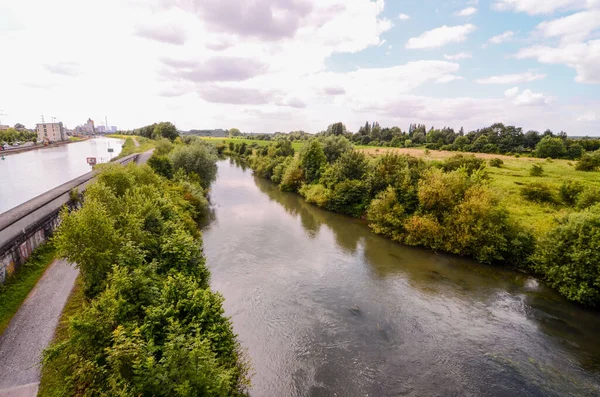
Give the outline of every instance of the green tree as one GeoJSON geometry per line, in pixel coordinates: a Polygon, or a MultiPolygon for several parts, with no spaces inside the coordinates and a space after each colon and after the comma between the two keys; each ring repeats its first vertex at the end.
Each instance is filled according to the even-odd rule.
{"type": "Polygon", "coordinates": [[[209,147],[202,143],[195,143],[188,146],[179,146],[171,152],[170,157],[175,171],[181,169],[189,174],[193,173],[197,175],[200,179],[202,187],[206,189],[212,182],[216,178],[217,170],[216,162],[218,158],[214,152],[214,148],[209,147]]]}
{"type": "Polygon", "coordinates": [[[302,150],[300,154],[301,164],[305,179],[308,183],[312,183],[318,180],[327,162],[327,159],[324,152],[323,145],[318,140],[314,139],[303,146],[302,150]]]}
{"type": "Polygon", "coordinates": [[[230,138],[240,136],[242,135],[240,130],[236,128],[233,128],[229,129],[229,136],[230,138]]]}
{"type": "Polygon", "coordinates": [[[153,138],[160,138],[160,137],[168,139],[172,142],[179,136],[179,134],[175,125],[169,122],[162,122],[155,125],[152,135],[153,138]]]}
{"type": "Polygon", "coordinates": [[[321,138],[319,139],[323,145],[324,152],[327,159],[327,162],[332,163],[340,157],[344,153],[352,150],[352,144],[346,137],[332,135],[321,138]]]}
{"type": "Polygon", "coordinates": [[[173,165],[171,161],[168,156],[160,155],[156,151],[148,160],[148,165],[158,174],[168,179],[172,179],[174,174],[173,165]]]}
{"type": "Polygon", "coordinates": [[[563,139],[559,138],[555,138],[550,136],[546,136],[542,138],[536,146],[535,153],[536,157],[543,158],[563,158],[566,154],[566,148],[563,139]]]}

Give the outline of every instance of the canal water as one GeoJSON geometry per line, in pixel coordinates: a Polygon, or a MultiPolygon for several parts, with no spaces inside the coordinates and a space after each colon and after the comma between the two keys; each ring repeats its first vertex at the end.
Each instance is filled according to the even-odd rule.
{"type": "Polygon", "coordinates": [[[268,181],[258,178],[227,160],[219,162],[218,177],[211,190],[215,218],[204,230],[204,249],[212,274],[211,285],[225,297],[225,309],[253,367],[251,396],[341,396],[600,396],[600,315],[567,302],[554,292],[530,276],[478,264],[468,260],[399,245],[373,234],[361,221],[321,210],[304,202],[299,196],[281,192],[268,181]]]}
{"type": "Polygon", "coordinates": [[[123,140],[112,138],[101,137],[74,143],[52,148],[42,148],[21,153],[6,155],[4,160],[0,160],[0,214],[79,176],[91,171],[91,167],[86,162],[86,157],[96,157],[98,162],[106,162],[120,153],[123,140]],[[109,153],[107,148],[113,148],[113,152],[109,153]]]}

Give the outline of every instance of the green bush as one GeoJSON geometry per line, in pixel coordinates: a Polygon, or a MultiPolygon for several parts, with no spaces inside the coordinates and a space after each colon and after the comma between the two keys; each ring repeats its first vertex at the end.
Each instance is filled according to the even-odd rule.
{"type": "Polygon", "coordinates": [[[369,169],[369,163],[366,157],[362,152],[352,151],[346,151],[330,166],[323,173],[320,180],[323,184],[329,188],[333,188],[338,183],[345,180],[354,179],[359,180],[364,178],[369,169]]]}
{"type": "Polygon", "coordinates": [[[217,172],[217,168],[216,164],[217,158],[214,147],[200,143],[195,143],[188,146],[178,146],[169,154],[175,171],[181,169],[188,174],[194,173],[199,177],[203,188],[206,190],[216,177],[217,172]]]}
{"type": "Polygon", "coordinates": [[[580,193],[584,190],[584,186],[580,183],[572,181],[564,181],[559,190],[559,195],[563,203],[569,206],[574,206],[580,193]]]}
{"type": "Polygon", "coordinates": [[[489,162],[490,166],[498,168],[501,168],[504,163],[502,159],[498,158],[492,158],[494,159],[490,159],[489,162]]]}
{"type": "Polygon", "coordinates": [[[328,163],[332,163],[338,159],[341,155],[347,152],[352,150],[352,145],[350,141],[343,136],[330,135],[325,137],[319,138],[320,142],[322,143],[324,152],[328,163]]]}
{"type": "Polygon", "coordinates": [[[168,156],[164,155],[159,155],[156,151],[148,160],[148,165],[158,174],[168,179],[172,179],[174,172],[173,165],[171,161],[168,156]]]}
{"type": "Polygon", "coordinates": [[[466,170],[469,175],[480,169],[485,168],[485,161],[472,155],[457,154],[447,159],[442,165],[443,170],[447,172],[454,171],[463,168],[466,170]]]}
{"type": "Polygon", "coordinates": [[[582,210],[591,207],[596,204],[600,202],[600,189],[596,187],[589,187],[582,191],[577,200],[577,209],[582,210]]]}
{"type": "Polygon", "coordinates": [[[333,211],[351,216],[358,217],[364,213],[368,203],[368,187],[363,181],[355,180],[345,180],[336,184],[330,197],[328,206],[327,208],[333,211]]]}
{"type": "Polygon", "coordinates": [[[301,166],[301,162],[299,158],[294,158],[285,169],[281,178],[280,189],[283,191],[293,192],[297,192],[300,187],[304,181],[304,176],[305,174],[301,166]]]}
{"type": "Polygon", "coordinates": [[[317,205],[322,208],[327,208],[329,204],[332,195],[332,191],[319,183],[314,185],[304,185],[300,188],[299,193],[305,198],[308,203],[317,205]]]}
{"type": "Polygon", "coordinates": [[[533,202],[542,203],[554,203],[555,201],[554,193],[551,187],[545,184],[539,183],[532,183],[527,185],[526,185],[521,188],[521,195],[528,200],[533,202]]]}
{"type": "Polygon", "coordinates": [[[395,190],[390,186],[384,191],[380,192],[370,204],[367,213],[367,219],[369,222],[369,227],[376,233],[384,235],[395,241],[402,242],[405,236],[404,223],[406,216],[405,209],[398,201],[395,190]]]}
{"type": "Polygon", "coordinates": [[[600,151],[597,151],[593,153],[587,153],[583,155],[577,163],[575,168],[579,171],[596,171],[600,166],[600,151]]]}
{"type": "Polygon", "coordinates": [[[530,176],[539,177],[539,176],[543,176],[544,172],[543,166],[540,164],[533,164],[529,172],[530,176]]]}
{"type": "Polygon", "coordinates": [[[560,138],[556,137],[546,136],[539,141],[536,146],[535,153],[536,157],[543,158],[551,158],[555,159],[564,157],[566,154],[566,149],[564,141],[560,138]]]}
{"type": "Polygon", "coordinates": [[[314,139],[304,145],[300,153],[301,167],[304,173],[304,177],[307,182],[312,183],[319,179],[327,163],[327,159],[322,145],[318,140],[314,139]]]}
{"type": "Polygon", "coordinates": [[[572,213],[557,227],[548,233],[540,243],[538,251],[534,259],[535,269],[544,276],[551,286],[558,289],[560,293],[569,299],[583,304],[595,306],[600,302],[600,248],[600,206],[598,205],[578,213],[572,213]]]}
{"type": "Polygon", "coordinates": [[[172,151],[174,147],[174,145],[170,140],[165,138],[160,138],[162,139],[157,140],[155,146],[154,154],[161,155],[166,155],[172,151]]]}

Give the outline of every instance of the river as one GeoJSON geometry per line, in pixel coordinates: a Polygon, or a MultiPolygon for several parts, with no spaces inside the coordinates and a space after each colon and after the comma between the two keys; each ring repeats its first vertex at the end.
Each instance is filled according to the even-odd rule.
{"type": "Polygon", "coordinates": [[[585,396],[600,395],[600,315],[570,303],[530,276],[478,264],[469,260],[399,245],[370,232],[363,222],[319,209],[306,203],[297,195],[281,192],[269,181],[253,177],[250,170],[244,170],[227,160],[220,161],[218,177],[211,190],[215,219],[204,229],[204,250],[212,276],[211,285],[225,297],[225,309],[253,366],[251,396],[287,397],[296,396],[585,396]]]}
{"type": "Polygon", "coordinates": [[[96,157],[98,162],[106,162],[118,154],[124,141],[120,139],[101,137],[80,142],[72,143],[57,147],[49,148],[42,148],[21,153],[7,155],[4,160],[0,160],[0,214],[25,202],[53,188],[91,171],[91,167],[86,163],[86,157],[96,157]],[[114,152],[108,153],[108,147],[113,148],[114,152]]]}

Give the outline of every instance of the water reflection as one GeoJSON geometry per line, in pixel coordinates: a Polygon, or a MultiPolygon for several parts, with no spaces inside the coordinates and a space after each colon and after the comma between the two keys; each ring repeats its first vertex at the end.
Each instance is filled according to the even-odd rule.
{"type": "Polygon", "coordinates": [[[212,192],[216,218],[205,232],[205,249],[209,265],[213,271],[213,286],[224,294],[226,311],[233,319],[235,329],[250,353],[255,369],[253,396],[284,396],[511,395],[594,395],[599,392],[598,371],[599,347],[595,339],[600,323],[597,314],[567,303],[555,293],[528,276],[474,263],[464,259],[401,246],[371,233],[363,222],[321,210],[305,202],[297,195],[280,192],[271,182],[256,178],[233,163],[221,162],[217,181],[212,192]]]}

